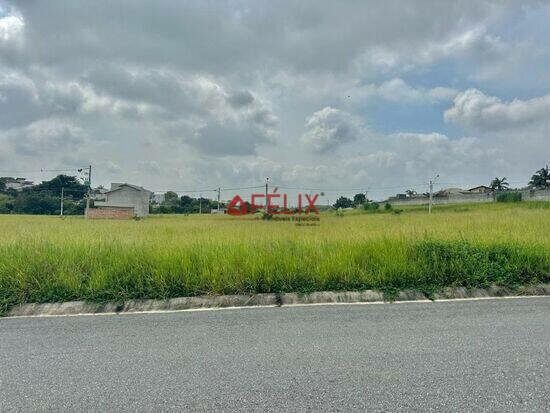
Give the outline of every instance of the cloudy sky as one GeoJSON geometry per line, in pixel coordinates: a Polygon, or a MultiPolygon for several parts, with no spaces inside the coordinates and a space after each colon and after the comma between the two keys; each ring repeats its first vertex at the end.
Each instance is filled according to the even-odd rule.
{"type": "Polygon", "coordinates": [[[266,177],[282,188],[321,188],[330,196],[369,190],[369,197],[379,198],[411,187],[425,192],[428,179],[438,172],[442,187],[487,184],[494,176],[505,176],[518,186],[525,185],[532,173],[550,161],[550,3],[529,1],[370,1],[208,1],[75,0],[35,1],[0,0],[0,175],[16,175],[38,180],[50,178],[55,172],[37,172],[43,169],[64,169],[93,164],[95,185],[124,180],[158,191],[262,185],[266,177]]]}

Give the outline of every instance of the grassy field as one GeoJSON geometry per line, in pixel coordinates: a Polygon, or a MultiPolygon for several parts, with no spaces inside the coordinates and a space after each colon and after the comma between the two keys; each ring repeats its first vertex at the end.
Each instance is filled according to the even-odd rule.
{"type": "Polygon", "coordinates": [[[388,293],[409,288],[432,292],[444,286],[483,286],[494,283],[512,286],[550,281],[550,203],[520,203],[516,204],[472,205],[438,207],[430,217],[423,208],[409,208],[400,214],[388,213],[370,214],[354,211],[341,218],[333,213],[322,213],[320,226],[297,226],[291,223],[236,218],[228,216],[155,216],[139,221],[87,221],[78,217],[62,219],[57,217],[0,215],[0,313],[16,303],[60,301],[79,299],[98,301],[137,298],[161,298],[190,295],[329,290],[379,289],[388,293]]]}

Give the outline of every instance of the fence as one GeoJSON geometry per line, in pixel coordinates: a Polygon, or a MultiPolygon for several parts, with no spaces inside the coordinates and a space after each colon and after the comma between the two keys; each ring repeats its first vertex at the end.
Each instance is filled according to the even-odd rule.
{"type": "MultiPolygon", "coordinates": [[[[444,196],[433,196],[433,205],[459,204],[464,203],[490,203],[496,201],[496,192],[494,193],[470,193],[451,194],[444,196]]],[[[521,193],[523,201],[550,201],[550,189],[540,190],[530,189],[514,191],[521,193]]],[[[429,196],[411,196],[413,197],[401,198],[391,198],[386,202],[393,206],[416,205],[428,205],[429,201],[429,196]]]]}

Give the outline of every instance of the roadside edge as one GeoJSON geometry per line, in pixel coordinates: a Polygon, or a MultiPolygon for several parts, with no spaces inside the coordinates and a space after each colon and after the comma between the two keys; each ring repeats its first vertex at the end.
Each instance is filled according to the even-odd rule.
{"type": "Polygon", "coordinates": [[[168,312],[190,310],[231,308],[329,304],[386,303],[392,302],[421,301],[460,299],[473,299],[515,297],[528,296],[550,296],[550,284],[539,284],[512,289],[508,287],[494,285],[486,288],[447,287],[429,297],[423,293],[412,289],[399,292],[391,301],[387,300],[382,292],[372,290],[335,292],[331,291],[315,292],[304,294],[297,293],[238,295],[228,295],[185,297],[181,297],[162,300],[149,299],[129,300],[122,303],[109,302],[105,303],[96,303],[81,301],[76,301],[56,303],[32,303],[16,305],[7,313],[5,317],[34,317],[76,315],[109,314],[154,312],[168,312]]]}

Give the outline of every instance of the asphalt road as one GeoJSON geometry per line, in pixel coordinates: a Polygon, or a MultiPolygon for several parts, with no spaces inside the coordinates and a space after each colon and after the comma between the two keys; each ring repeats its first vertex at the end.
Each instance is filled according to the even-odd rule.
{"type": "Polygon", "coordinates": [[[45,318],[0,319],[0,411],[184,411],[189,410],[230,411],[236,410],[257,411],[351,411],[550,411],[550,297],[477,301],[372,305],[320,306],[130,315],[45,318]]]}

